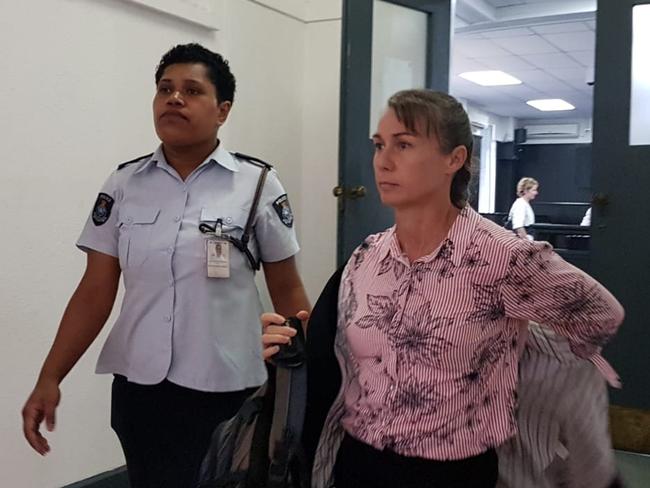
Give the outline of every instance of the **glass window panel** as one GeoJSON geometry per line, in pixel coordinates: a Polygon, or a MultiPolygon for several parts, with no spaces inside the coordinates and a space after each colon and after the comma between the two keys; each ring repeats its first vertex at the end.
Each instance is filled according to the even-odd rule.
{"type": "Polygon", "coordinates": [[[428,14],[380,0],[375,0],[373,8],[372,80],[371,93],[370,134],[374,134],[379,119],[389,97],[398,90],[413,88],[424,88],[426,80],[427,28],[428,14]]]}
{"type": "Polygon", "coordinates": [[[650,66],[648,54],[650,50],[650,5],[637,5],[633,9],[632,71],[630,125],[630,145],[650,145],[650,66]]]}

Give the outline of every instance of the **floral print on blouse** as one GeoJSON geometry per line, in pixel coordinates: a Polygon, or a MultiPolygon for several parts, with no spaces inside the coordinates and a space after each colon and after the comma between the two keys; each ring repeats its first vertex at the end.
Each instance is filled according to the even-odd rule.
{"type": "Polygon", "coordinates": [[[327,419],[314,466],[314,486],[327,486],[342,430],[377,449],[389,449],[401,455],[439,460],[458,459],[474,456],[496,446],[514,434],[519,332],[529,320],[549,325],[557,333],[567,338],[572,352],[585,359],[597,354],[623,320],[623,308],[600,283],[560,258],[548,243],[523,240],[467,207],[463,209],[436,251],[411,263],[402,252],[394,228],[369,237],[355,250],[343,273],[340,289],[335,351],[343,373],[342,390],[327,419]]]}

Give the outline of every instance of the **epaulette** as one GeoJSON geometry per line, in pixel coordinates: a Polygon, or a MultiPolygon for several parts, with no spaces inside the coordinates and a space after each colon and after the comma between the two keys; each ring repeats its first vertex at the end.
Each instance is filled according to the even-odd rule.
{"type": "Polygon", "coordinates": [[[131,164],[140,161],[153,155],[153,153],[149,153],[149,154],[141,156],[126,162],[124,162],[118,165],[117,169],[118,171],[131,164]]]}
{"type": "Polygon", "coordinates": [[[237,152],[231,153],[236,157],[240,159],[246,160],[248,162],[257,166],[264,167],[269,168],[267,169],[272,169],[273,167],[272,165],[264,161],[252,156],[237,152]]]}

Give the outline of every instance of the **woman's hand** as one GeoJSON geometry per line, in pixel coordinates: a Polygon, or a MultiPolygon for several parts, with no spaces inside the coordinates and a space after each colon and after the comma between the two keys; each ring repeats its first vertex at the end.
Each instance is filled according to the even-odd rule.
{"type": "Polygon", "coordinates": [[[56,381],[52,380],[40,380],[36,386],[27,401],[22,411],[23,423],[23,431],[24,435],[31,447],[41,455],[47,454],[50,450],[49,444],[45,437],[40,433],[40,425],[44,420],[48,431],[53,431],[55,426],[55,412],[60,400],[60,390],[56,381]]]}
{"type": "MultiPolygon", "coordinates": [[[[286,318],[276,313],[263,313],[261,318],[263,333],[262,337],[263,349],[263,358],[267,360],[279,351],[279,344],[289,344],[291,340],[296,334],[296,330],[290,327],[284,325],[286,318]]],[[[303,328],[305,328],[305,322],[309,317],[309,313],[305,311],[301,311],[296,314],[297,318],[301,320],[303,324],[303,328]]]]}

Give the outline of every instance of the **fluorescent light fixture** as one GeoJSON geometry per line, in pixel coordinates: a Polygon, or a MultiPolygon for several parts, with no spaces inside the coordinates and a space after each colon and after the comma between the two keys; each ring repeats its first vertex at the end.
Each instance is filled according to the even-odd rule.
{"type": "Polygon", "coordinates": [[[489,71],[480,71],[466,72],[459,74],[460,77],[467,80],[482,86],[496,86],[517,85],[522,83],[522,81],[509,74],[502,71],[494,70],[489,71]]]}
{"type": "Polygon", "coordinates": [[[565,111],[574,110],[576,107],[562,99],[540,99],[536,100],[530,100],[525,103],[541,111],[565,111]]]}

